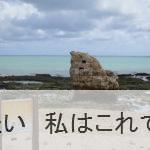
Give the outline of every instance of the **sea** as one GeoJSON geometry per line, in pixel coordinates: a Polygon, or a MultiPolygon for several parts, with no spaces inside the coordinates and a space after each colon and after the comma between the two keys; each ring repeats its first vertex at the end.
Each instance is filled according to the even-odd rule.
{"type": "MultiPolygon", "coordinates": [[[[69,56],[0,56],[0,74],[1,76],[6,75],[25,75],[44,74],[48,74],[60,76],[69,76],[70,61],[71,57],[69,56]]],[[[108,70],[112,70],[114,72],[118,74],[139,73],[150,73],[150,56],[95,56],[100,62],[104,69],[108,70]]]]}

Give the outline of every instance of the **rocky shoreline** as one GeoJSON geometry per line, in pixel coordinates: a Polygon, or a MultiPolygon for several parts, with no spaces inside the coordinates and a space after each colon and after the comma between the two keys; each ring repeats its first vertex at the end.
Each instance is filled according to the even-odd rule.
{"type": "Polygon", "coordinates": [[[73,89],[80,90],[150,90],[150,74],[145,73],[125,74],[116,74],[110,70],[105,70],[101,64],[96,58],[92,56],[87,53],[71,51],[71,53],[70,51],[71,56],[70,77],[54,76],[47,74],[24,75],[16,76],[15,75],[9,76],[0,76],[0,90],[4,89],[9,90],[75,90],[73,89]]]}
{"type": "MultiPolygon", "coordinates": [[[[0,89],[13,90],[70,90],[74,89],[73,84],[72,86],[71,78],[70,77],[52,76],[48,74],[37,74],[35,75],[9,76],[0,76],[0,89]]],[[[135,74],[122,74],[118,75],[118,79],[119,87],[120,90],[150,90],[150,74],[144,73],[137,73],[135,74]]]]}

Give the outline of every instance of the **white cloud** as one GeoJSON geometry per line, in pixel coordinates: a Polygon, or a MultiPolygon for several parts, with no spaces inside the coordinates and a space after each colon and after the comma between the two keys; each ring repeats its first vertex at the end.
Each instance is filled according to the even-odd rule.
{"type": "Polygon", "coordinates": [[[138,39],[142,44],[142,37],[148,41],[150,38],[150,0],[81,0],[70,0],[66,4],[67,0],[44,0],[46,1],[38,0],[35,1],[31,0],[0,0],[0,45],[3,41],[6,42],[14,42],[18,41],[21,43],[28,41],[31,45],[36,41],[54,41],[56,47],[57,45],[56,41],[60,39],[62,43],[67,40],[67,43],[71,43],[73,41],[79,43],[90,41],[91,46],[96,47],[95,41],[101,41],[106,43],[107,41],[126,42],[127,44],[138,39]]]}
{"type": "MultiPolygon", "coordinates": [[[[126,0],[124,1],[120,0],[99,0],[97,7],[98,10],[108,11],[112,12],[116,12],[118,15],[130,17],[133,19],[128,23],[129,27],[131,23],[132,27],[138,30],[139,29],[143,30],[146,29],[150,29],[150,22],[149,24],[150,16],[150,1],[146,0],[126,0]]],[[[125,22],[119,22],[123,24],[125,22]]]]}
{"type": "Polygon", "coordinates": [[[31,16],[31,15],[35,15],[39,16],[43,15],[32,5],[27,3],[17,2],[16,3],[14,2],[0,1],[0,19],[1,21],[6,20],[10,20],[14,19],[21,20],[25,19],[31,16]]]}
{"type": "Polygon", "coordinates": [[[40,18],[43,17],[44,13],[42,12],[41,12],[31,4],[26,3],[17,1],[12,2],[6,1],[0,1],[0,39],[4,41],[9,41],[9,40],[13,41],[18,40],[30,40],[36,37],[36,39],[40,39],[40,38],[44,37],[44,31],[43,31],[39,29],[32,30],[30,29],[15,25],[14,24],[13,22],[18,21],[28,20],[28,18],[32,17],[32,16],[40,18]]]}

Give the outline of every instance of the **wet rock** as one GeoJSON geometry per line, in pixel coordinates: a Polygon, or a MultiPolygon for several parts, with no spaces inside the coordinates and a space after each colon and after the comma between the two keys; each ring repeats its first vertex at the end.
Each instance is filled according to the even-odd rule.
{"type": "Polygon", "coordinates": [[[99,62],[96,58],[89,55],[87,53],[77,52],[72,51],[70,54],[71,54],[71,60],[70,75],[74,89],[81,89],[100,90],[110,90],[119,89],[119,85],[117,80],[118,78],[113,72],[104,70],[99,62]]]}

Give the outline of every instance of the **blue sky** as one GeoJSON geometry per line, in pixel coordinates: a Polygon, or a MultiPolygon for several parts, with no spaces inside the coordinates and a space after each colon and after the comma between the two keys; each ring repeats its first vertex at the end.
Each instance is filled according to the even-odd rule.
{"type": "Polygon", "coordinates": [[[0,55],[67,55],[71,50],[84,51],[95,55],[139,55],[150,56],[150,0],[77,0],[0,0],[0,55]]]}

